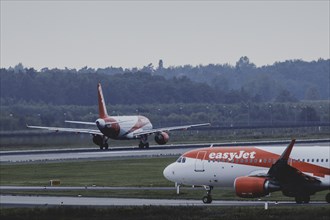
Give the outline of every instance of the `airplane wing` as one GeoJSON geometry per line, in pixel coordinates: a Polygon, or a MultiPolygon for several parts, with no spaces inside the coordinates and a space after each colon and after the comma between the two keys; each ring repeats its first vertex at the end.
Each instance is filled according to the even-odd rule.
{"type": "Polygon", "coordinates": [[[35,126],[31,126],[27,125],[26,124],[27,128],[40,129],[52,131],[58,132],[60,131],[67,132],[78,133],[82,133],[98,135],[103,135],[99,130],[89,129],[73,128],[69,128],[53,127],[49,127],[35,126]]]}
{"type": "Polygon", "coordinates": [[[193,127],[208,126],[211,124],[209,123],[205,123],[203,124],[195,124],[191,125],[179,126],[167,127],[154,129],[146,130],[141,131],[133,132],[133,136],[150,135],[156,133],[169,131],[174,130],[185,130],[193,127]]]}
{"type": "Polygon", "coordinates": [[[319,179],[303,173],[299,170],[289,165],[288,162],[289,157],[295,142],[294,138],[276,162],[275,162],[269,170],[267,175],[275,179],[283,186],[298,185],[312,183],[319,183],[320,181],[319,179]]]}
{"type": "Polygon", "coordinates": [[[294,138],[277,161],[273,164],[266,175],[270,179],[278,183],[284,195],[291,196],[311,195],[316,192],[313,190],[320,188],[322,184],[318,178],[308,175],[302,172],[296,168],[289,165],[288,163],[289,157],[295,142],[294,138]]]}

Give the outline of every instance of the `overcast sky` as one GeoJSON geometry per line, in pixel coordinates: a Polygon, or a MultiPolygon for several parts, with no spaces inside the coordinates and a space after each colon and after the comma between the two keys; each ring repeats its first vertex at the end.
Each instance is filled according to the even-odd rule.
{"type": "Polygon", "coordinates": [[[252,62],[259,66],[289,59],[302,59],[307,61],[329,58],[329,1],[213,1],[68,1],[1,1],[1,67],[14,66],[20,62],[25,66],[39,69],[45,67],[56,68],[80,68],[86,66],[95,68],[112,66],[129,68],[134,67],[142,67],[152,62],[157,67],[159,59],[163,59],[165,67],[189,64],[195,65],[212,63],[217,64],[229,63],[234,65],[241,56],[248,56],[252,62]]]}

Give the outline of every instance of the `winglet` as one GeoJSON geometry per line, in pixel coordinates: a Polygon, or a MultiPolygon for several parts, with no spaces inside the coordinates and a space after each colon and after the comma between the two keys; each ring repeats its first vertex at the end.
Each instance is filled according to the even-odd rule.
{"type": "Polygon", "coordinates": [[[98,99],[99,113],[99,117],[103,119],[103,118],[107,118],[108,116],[107,110],[105,104],[104,98],[101,85],[99,82],[97,87],[98,91],[98,99]]]}
{"type": "Polygon", "coordinates": [[[290,155],[296,140],[297,139],[292,139],[290,143],[282,154],[279,159],[280,160],[288,161],[290,155]]]}

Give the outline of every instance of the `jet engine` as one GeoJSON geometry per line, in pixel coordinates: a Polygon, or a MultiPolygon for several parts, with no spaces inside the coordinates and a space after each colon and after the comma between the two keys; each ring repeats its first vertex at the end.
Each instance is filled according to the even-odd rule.
{"type": "Polygon", "coordinates": [[[106,149],[108,149],[109,146],[107,142],[107,138],[103,137],[105,136],[97,135],[93,135],[93,140],[94,144],[95,144],[99,146],[101,150],[105,148],[106,149]]]}
{"type": "Polygon", "coordinates": [[[94,134],[93,139],[94,144],[101,146],[102,146],[104,141],[103,140],[102,136],[100,135],[95,135],[94,134]]]}
{"type": "Polygon", "coordinates": [[[256,198],[268,195],[271,191],[272,192],[280,190],[280,186],[267,178],[263,177],[239,177],[235,179],[234,186],[236,193],[237,196],[244,198],[256,198]]]}
{"type": "Polygon", "coordinates": [[[157,133],[155,136],[155,140],[157,144],[162,145],[166,144],[169,140],[169,135],[165,132],[159,132],[161,133],[157,133]]]}

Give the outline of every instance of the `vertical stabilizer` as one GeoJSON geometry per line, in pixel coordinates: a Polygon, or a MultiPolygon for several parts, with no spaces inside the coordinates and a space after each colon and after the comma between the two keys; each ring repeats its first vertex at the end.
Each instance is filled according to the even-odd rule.
{"type": "Polygon", "coordinates": [[[283,160],[287,162],[288,160],[294,145],[296,140],[294,139],[292,139],[290,143],[280,157],[279,160],[283,160]]]}
{"type": "Polygon", "coordinates": [[[98,99],[99,113],[99,117],[102,118],[107,118],[108,116],[107,110],[106,108],[104,99],[101,85],[99,82],[97,87],[98,89],[98,99]]]}

